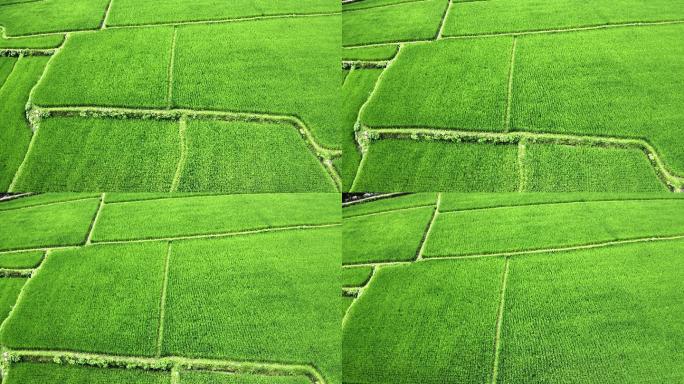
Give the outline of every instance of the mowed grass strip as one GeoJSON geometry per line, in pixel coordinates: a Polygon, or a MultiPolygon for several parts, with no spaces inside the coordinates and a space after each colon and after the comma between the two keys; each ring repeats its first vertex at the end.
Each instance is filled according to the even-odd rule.
{"type": "Polygon", "coordinates": [[[307,377],[301,376],[271,376],[247,374],[239,374],[216,372],[190,371],[180,372],[180,382],[184,384],[310,384],[311,382],[307,377]]]}
{"type": "Polygon", "coordinates": [[[444,141],[426,141],[402,139],[383,139],[372,142],[360,169],[352,191],[415,192],[427,191],[470,192],[482,192],[493,191],[504,192],[517,190],[518,180],[517,146],[471,143],[456,143],[444,141]]]}
{"type": "Polygon", "coordinates": [[[96,198],[86,200],[67,202],[46,206],[30,207],[14,210],[0,211],[0,218],[3,228],[0,234],[0,250],[25,249],[54,246],[75,245],[84,243],[90,226],[98,207],[100,201],[96,198]]]}
{"type": "Polygon", "coordinates": [[[371,275],[372,271],[372,267],[355,267],[351,268],[342,268],[342,287],[356,287],[365,285],[369,279],[371,275]]]}
{"type": "Polygon", "coordinates": [[[29,252],[24,252],[6,253],[0,254],[0,268],[17,269],[21,269],[34,268],[39,265],[43,258],[44,252],[42,251],[27,251],[29,252]]]}
{"type": "Polygon", "coordinates": [[[61,45],[64,40],[64,35],[58,35],[52,35],[36,36],[17,38],[5,38],[0,35],[0,49],[20,49],[24,48],[31,49],[40,49],[55,48],[61,45]]]}
{"type": "Polygon", "coordinates": [[[684,330],[681,314],[684,310],[681,293],[684,289],[680,271],[684,265],[684,242],[678,241],[624,245],[602,249],[567,252],[562,255],[547,254],[512,258],[503,321],[499,383],[543,382],[566,383],[608,383],[681,382],[684,378],[681,362],[684,358],[684,352],[681,347],[681,336],[684,330]]]}
{"type": "Polygon", "coordinates": [[[160,313],[159,303],[161,295],[167,244],[159,242],[142,244],[122,244],[90,247],[71,250],[58,250],[50,252],[43,263],[40,272],[33,277],[24,289],[22,299],[6,323],[1,336],[3,345],[15,349],[63,350],[141,356],[152,356],[156,353],[157,331],[160,313]]]}
{"type": "Polygon", "coordinates": [[[238,111],[280,115],[297,116],[309,127],[319,144],[329,147],[340,148],[339,99],[341,70],[340,65],[341,57],[339,29],[340,15],[334,16],[277,19],[221,24],[183,26],[178,28],[173,83],[173,106],[182,108],[238,111]]]}
{"type": "Polygon", "coordinates": [[[197,21],[221,20],[239,18],[281,15],[323,13],[340,12],[340,4],[326,0],[280,0],[275,2],[271,0],[233,0],[229,6],[219,4],[214,0],[199,0],[189,3],[183,0],[175,0],[158,3],[141,3],[136,0],[120,0],[113,3],[108,21],[108,25],[112,26],[197,21]]]}
{"type": "Polygon", "coordinates": [[[350,264],[367,262],[411,260],[415,258],[428,223],[434,211],[434,207],[426,207],[412,210],[385,213],[377,215],[345,218],[343,222],[343,232],[344,236],[343,243],[343,263],[350,264]]]}
{"type": "Polygon", "coordinates": [[[397,42],[415,40],[426,40],[436,37],[441,19],[448,4],[447,0],[428,0],[430,1],[409,3],[388,7],[381,7],[362,10],[349,10],[343,6],[342,40],[343,46],[348,46],[387,42],[397,42]]]}
{"type": "Polygon", "coordinates": [[[0,191],[6,191],[9,187],[15,174],[21,163],[28,148],[32,133],[26,121],[25,106],[31,90],[40,77],[49,59],[48,57],[23,57],[16,62],[14,69],[5,81],[0,91],[0,133],[0,191]]]}
{"type": "Polygon", "coordinates": [[[340,293],[340,231],[336,228],[260,234],[220,239],[183,241],[172,244],[166,305],[162,355],[170,355],[251,361],[310,364],[320,371],[329,383],[340,383],[340,315],[338,301],[340,293]]]}
{"type": "Polygon", "coordinates": [[[48,363],[21,362],[12,364],[9,369],[6,380],[6,384],[29,384],[33,383],[52,384],[129,384],[133,383],[140,384],[170,384],[170,376],[168,372],[158,371],[148,371],[132,369],[91,367],[72,365],[63,365],[48,363]]]}
{"type": "Polygon", "coordinates": [[[0,13],[0,24],[6,28],[5,34],[11,36],[90,29],[98,28],[104,15],[109,0],[52,0],[48,1],[37,1],[3,6],[0,13]]]}
{"type": "Polygon", "coordinates": [[[389,60],[395,56],[398,51],[398,45],[390,45],[386,46],[369,47],[351,48],[344,48],[342,54],[343,60],[389,60]]]}
{"type": "Polygon", "coordinates": [[[486,382],[491,374],[500,286],[504,269],[504,259],[430,262],[379,268],[372,284],[349,310],[343,332],[343,369],[345,383],[444,383],[446,377],[451,382],[467,383],[486,382]]]}
{"type": "Polygon", "coordinates": [[[129,240],[226,233],[278,227],[340,223],[339,195],[335,193],[324,194],[313,193],[308,194],[238,194],[234,195],[189,197],[184,199],[175,198],[117,204],[105,204],[93,234],[93,241],[129,240]]]}
{"type": "Polygon", "coordinates": [[[443,193],[440,204],[440,212],[444,212],[460,210],[482,209],[500,207],[534,205],[609,200],[656,200],[660,199],[671,200],[684,198],[684,195],[667,193],[585,193],[581,192],[559,193],[547,193],[542,192],[538,193],[443,193]]]}
{"type": "Polygon", "coordinates": [[[180,155],[179,130],[177,121],[133,119],[65,117],[52,117],[42,121],[32,148],[17,179],[14,190],[37,191],[166,191],[170,189],[180,155]]]}
{"type": "Polygon", "coordinates": [[[519,38],[517,45],[513,89],[511,125],[514,130],[638,138],[642,138],[653,145],[671,171],[684,174],[683,134],[680,128],[684,123],[684,115],[680,112],[684,101],[684,60],[684,25],[665,26],[611,29],[568,34],[526,36],[519,38]]]}
{"type": "Polygon", "coordinates": [[[0,278],[0,323],[6,319],[15,303],[22,288],[28,279],[24,278],[10,277],[0,278]]]}
{"type": "Polygon", "coordinates": [[[242,122],[200,121],[190,121],[187,126],[186,137],[188,152],[187,160],[183,168],[178,189],[182,191],[199,191],[252,193],[285,191],[292,192],[335,192],[336,186],[321,163],[294,127],[288,124],[273,124],[242,122]]]}
{"type": "Polygon", "coordinates": [[[42,82],[36,90],[33,102],[41,106],[106,106],[165,107],[168,90],[168,76],[173,34],[173,27],[157,28],[116,29],[73,35],[69,37],[60,51],[51,63],[42,82]]]}
{"type": "Polygon", "coordinates": [[[615,201],[499,208],[494,209],[445,213],[439,215],[432,229],[431,235],[426,245],[425,257],[436,257],[450,255],[464,255],[522,251],[565,247],[630,239],[684,235],[684,200],[656,200],[652,201],[615,201]]]}
{"type": "Polygon", "coordinates": [[[551,2],[540,0],[494,0],[492,1],[476,1],[459,4],[455,2],[447,19],[444,32],[445,36],[514,32],[573,28],[598,25],[679,20],[684,19],[684,3],[680,0],[654,0],[646,2],[639,0],[623,0],[591,3],[572,0],[564,0],[551,2]]]}
{"type": "Polygon", "coordinates": [[[436,205],[437,193],[413,193],[404,195],[388,197],[370,201],[357,203],[347,206],[342,209],[342,213],[343,217],[348,217],[388,211],[409,208],[431,205],[436,205]]]}
{"type": "Polygon", "coordinates": [[[363,123],[372,127],[427,127],[487,131],[500,131],[504,129],[504,116],[506,108],[509,70],[511,58],[512,38],[504,37],[479,40],[442,41],[435,43],[404,46],[395,61],[388,69],[361,118],[363,123]]]}
{"type": "Polygon", "coordinates": [[[354,69],[350,73],[344,83],[342,90],[342,113],[344,132],[342,144],[343,154],[341,172],[341,176],[343,180],[343,190],[349,190],[351,184],[361,160],[361,155],[356,143],[355,132],[355,127],[360,109],[370,95],[375,85],[378,78],[382,72],[382,69],[354,69]]]}
{"type": "Polygon", "coordinates": [[[659,178],[645,153],[638,149],[630,149],[576,146],[533,144],[526,146],[524,158],[524,190],[531,192],[608,192],[612,191],[633,192],[653,192],[657,191],[666,192],[668,188],[659,178]]]}

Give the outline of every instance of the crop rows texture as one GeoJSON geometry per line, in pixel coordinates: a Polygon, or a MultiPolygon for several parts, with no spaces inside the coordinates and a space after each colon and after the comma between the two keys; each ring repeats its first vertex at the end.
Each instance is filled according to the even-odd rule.
{"type": "Polygon", "coordinates": [[[208,383],[301,384],[313,381],[340,384],[340,348],[339,319],[340,261],[334,254],[341,246],[339,195],[332,194],[232,195],[195,196],[182,194],[116,194],[94,197],[90,194],[50,194],[25,197],[0,203],[0,221],[4,222],[0,242],[0,268],[30,271],[31,278],[0,277],[0,343],[12,355],[3,362],[3,375],[9,383],[184,383],[208,383]],[[207,365],[209,371],[223,365],[228,372],[245,372],[249,375],[189,372],[207,365]],[[44,357],[51,353],[90,353],[89,357],[44,357]],[[3,251],[16,248],[41,250],[3,251]]]}
{"type": "MultiPolygon", "coordinates": [[[[684,227],[675,218],[682,215],[682,200],[667,194],[441,194],[437,219],[427,240],[428,251],[432,245],[462,249],[477,244],[478,252],[491,253],[506,249],[521,249],[521,239],[514,239],[514,233],[525,231],[525,241],[535,244],[527,249],[561,247],[569,243],[598,243],[633,236],[646,240],[597,248],[462,260],[430,259],[397,265],[379,263],[370,282],[346,312],[343,328],[343,369],[345,382],[384,383],[443,383],[446,376],[460,382],[518,383],[522,382],[593,383],[615,382],[638,383],[652,380],[676,382],[684,378],[679,362],[683,357],[678,336],[684,329],[678,316],[684,308],[679,294],[684,287],[678,274],[682,261],[684,227]],[[653,237],[670,235],[674,238],[650,241],[653,237]],[[486,231],[493,241],[481,237],[486,231]],[[463,221],[455,225],[453,217],[463,221]]],[[[380,211],[394,199],[416,199],[412,204],[397,204],[395,213],[422,206],[419,194],[350,205],[347,209],[380,205],[380,211]]],[[[354,241],[375,237],[375,233],[356,234],[354,241]]],[[[393,247],[395,242],[386,242],[387,249],[393,247]]],[[[343,221],[362,217],[353,215],[343,221]]]]}

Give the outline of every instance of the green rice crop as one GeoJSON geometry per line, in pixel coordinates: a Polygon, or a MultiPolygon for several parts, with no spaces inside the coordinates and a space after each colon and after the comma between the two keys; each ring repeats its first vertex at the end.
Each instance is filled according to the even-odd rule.
{"type": "MultiPolygon", "coordinates": [[[[633,244],[600,249],[530,256],[511,259],[501,341],[501,369],[498,383],[546,382],[563,383],[609,383],[681,382],[684,378],[681,362],[684,357],[680,336],[684,331],[681,314],[684,309],[681,294],[684,288],[681,277],[683,264],[684,241],[679,240],[665,242],[633,244]]],[[[626,219],[623,223],[634,223],[626,219]]]]}
{"type": "Polygon", "coordinates": [[[46,363],[21,362],[11,365],[6,384],[30,384],[34,383],[49,384],[163,384],[170,384],[170,376],[168,372],[150,371],[145,371],[130,369],[99,368],[71,365],[61,365],[46,363]]]}
{"type": "Polygon", "coordinates": [[[107,25],[125,25],[148,24],[191,21],[214,20],[272,15],[304,14],[334,12],[339,12],[340,4],[327,0],[281,0],[277,1],[267,0],[234,0],[228,5],[218,3],[214,0],[198,0],[191,2],[176,0],[160,2],[142,2],[135,0],[117,0],[112,5],[111,13],[107,25]]]}
{"type": "Polygon", "coordinates": [[[289,125],[265,124],[244,122],[190,121],[186,133],[188,156],[180,179],[179,190],[192,191],[216,191],[248,193],[287,191],[292,192],[309,192],[313,191],[332,192],[336,190],[335,185],[323,166],[293,126],[289,125]]]}
{"type": "Polygon", "coordinates": [[[189,371],[180,373],[180,382],[192,384],[310,384],[311,382],[308,378],[301,376],[270,376],[248,375],[244,375],[228,373],[214,372],[189,371]]]}
{"type": "Polygon", "coordinates": [[[120,119],[110,118],[57,117],[45,119],[40,125],[34,144],[15,186],[15,190],[32,191],[97,191],[107,190],[136,191],[166,191],[170,189],[180,155],[179,132],[178,123],[173,121],[120,119]]]}
{"type": "Polygon", "coordinates": [[[196,109],[213,109],[270,114],[298,116],[309,127],[319,143],[325,146],[339,148],[339,117],[340,65],[341,55],[339,29],[340,16],[291,18],[220,24],[182,26],[177,29],[176,53],[174,63],[173,106],[196,109]]]}
{"type": "Polygon", "coordinates": [[[533,192],[541,191],[570,192],[581,191],[592,192],[613,191],[634,192],[657,191],[667,191],[665,184],[660,181],[648,158],[641,150],[575,146],[533,144],[526,146],[524,160],[525,184],[523,190],[533,192]]]}
{"type": "Polygon", "coordinates": [[[42,33],[90,29],[97,28],[103,19],[109,0],[51,0],[49,1],[38,1],[22,3],[11,5],[4,5],[0,11],[0,24],[6,28],[6,35],[12,36],[42,33]]]}
{"type": "Polygon", "coordinates": [[[30,92],[34,85],[39,79],[48,60],[48,57],[26,57],[19,59],[13,70],[0,89],[0,128],[0,191],[6,191],[23,159],[31,139],[31,130],[26,123],[25,106],[30,92]]]}
{"type": "Polygon", "coordinates": [[[343,328],[343,365],[344,381],[351,383],[444,383],[446,378],[453,382],[464,383],[487,382],[490,376],[500,287],[504,266],[503,258],[483,260],[427,262],[409,265],[382,267],[377,271],[372,283],[349,311],[347,320],[343,328]]]}
{"type": "Polygon", "coordinates": [[[5,201],[0,201],[0,211],[42,205],[50,204],[83,199],[91,197],[98,197],[101,195],[97,193],[79,193],[66,192],[62,193],[48,193],[34,194],[5,201]]]}
{"type": "Polygon", "coordinates": [[[562,204],[550,204],[522,207],[510,207],[439,214],[435,222],[425,249],[425,257],[434,257],[453,255],[483,254],[563,247],[611,241],[658,236],[684,235],[684,200],[627,201],[604,201],[562,204]]]}
{"type": "Polygon", "coordinates": [[[2,223],[3,230],[0,236],[0,250],[26,249],[51,246],[74,245],[85,242],[89,228],[98,207],[98,198],[78,201],[62,203],[48,206],[30,207],[12,210],[0,211],[0,223],[2,223]]]}
{"type": "Polygon", "coordinates": [[[343,152],[343,161],[341,175],[343,182],[343,190],[349,190],[351,183],[361,160],[361,156],[357,148],[354,129],[361,106],[365,103],[374,87],[376,82],[382,71],[379,69],[365,69],[363,70],[352,70],[345,81],[342,90],[342,103],[343,111],[342,115],[343,121],[340,123],[345,127],[342,144],[343,152]]]}
{"type": "Polygon", "coordinates": [[[584,2],[573,0],[548,1],[540,0],[494,0],[488,1],[465,2],[461,4],[454,4],[447,19],[444,32],[445,36],[560,29],[610,24],[680,20],[684,17],[684,4],[678,0],[652,0],[645,2],[641,0],[627,0],[584,2]]]}
{"type": "Polygon", "coordinates": [[[433,38],[437,35],[441,18],[448,4],[447,0],[427,0],[429,1],[400,4],[395,6],[374,8],[362,10],[349,10],[343,6],[342,41],[344,46],[349,46],[385,42],[397,42],[411,40],[433,38]]]}
{"type": "Polygon", "coordinates": [[[0,57],[0,90],[3,85],[5,81],[12,71],[17,61],[17,58],[11,57],[0,57]]]}
{"type": "Polygon", "coordinates": [[[420,206],[435,205],[436,203],[437,193],[414,193],[405,195],[397,196],[375,200],[367,202],[360,202],[345,207],[342,211],[343,218],[366,214],[420,206]]]}
{"type": "Polygon", "coordinates": [[[157,329],[160,316],[160,301],[167,249],[167,243],[156,243],[108,245],[69,250],[55,250],[48,254],[39,273],[34,276],[23,290],[23,298],[7,321],[1,335],[3,345],[11,348],[22,349],[70,350],[128,355],[154,355],[158,336],[157,329]]]}
{"type": "Polygon", "coordinates": [[[344,48],[342,54],[343,60],[389,60],[395,56],[398,51],[398,46],[394,45],[389,45],[385,46],[352,48],[344,48]]]}
{"type": "Polygon", "coordinates": [[[497,191],[501,192],[517,190],[518,178],[517,147],[513,145],[501,145],[445,142],[441,141],[419,141],[400,139],[383,139],[371,143],[353,191],[378,191],[389,192],[398,191],[409,192],[445,190],[450,191],[497,191]]]}
{"type": "Polygon", "coordinates": [[[44,253],[43,251],[27,251],[29,252],[24,252],[6,253],[0,254],[0,268],[18,269],[27,268],[33,268],[37,267],[40,263],[43,257],[44,253]]]}
{"type": "Polygon", "coordinates": [[[348,264],[378,261],[391,261],[415,259],[428,223],[431,219],[434,211],[434,207],[422,207],[410,210],[384,213],[368,216],[359,216],[347,218],[343,221],[343,263],[348,264]]]}
{"type": "Polygon", "coordinates": [[[518,40],[513,86],[512,115],[511,126],[516,130],[569,133],[576,134],[644,138],[654,145],[669,167],[675,172],[684,174],[684,156],[680,126],[684,125],[684,114],[680,113],[684,101],[684,77],[680,75],[684,70],[684,46],[681,42],[684,31],[684,24],[653,27],[623,28],[568,34],[526,36],[518,40]]]}
{"type": "Polygon", "coordinates": [[[124,240],[172,237],[205,234],[211,234],[289,226],[327,224],[338,223],[340,219],[339,194],[254,194],[215,196],[203,196],[180,199],[166,199],[115,204],[105,204],[93,233],[93,241],[124,240]]]}
{"type": "Polygon", "coordinates": [[[42,82],[36,90],[33,101],[37,105],[45,106],[84,105],[109,106],[166,107],[170,57],[174,31],[172,27],[160,28],[113,29],[70,36],[57,56],[51,63],[42,82]]]}
{"type": "Polygon", "coordinates": [[[347,287],[352,287],[363,286],[369,279],[371,275],[372,269],[371,267],[357,267],[349,268],[342,268],[342,286],[347,287]]]}
{"type": "Polygon", "coordinates": [[[165,315],[165,324],[162,351],[163,355],[222,358],[246,361],[265,361],[309,364],[318,367],[329,383],[340,383],[340,322],[338,300],[341,287],[339,283],[339,260],[340,231],[336,227],[288,232],[271,233],[218,239],[185,241],[172,244],[165,315]]]}
{"type": "Polygon", "coordinates": [[[343,4],[343,10],[350,10],[367,9],[379,7],[394,6],[406,3],[426,1],[427,0],[365,0],[361,1],[354,1],[347,3],[343,4]]]}
{"type": "Polygon", "coordinates": [[[346,296],[342,296],[340,299],[340,312],[341,312],[340,316],[343,317],[353,303],[354,299],[353,297],[346,296]]]}
{"type": "Polygon", "coordinates": [[[8,277],[0,278],[0,322],[2,322],[6,319],[15,303],[20,292],[25,283],[28,279],[24,278],[8,277]]]}
{"type": "Polygon", "coordinates": [[[64,35],[46,35],[42,36],[36,36],[17,38],[5,38],[0,35],[0,49],[9,49],[24,48],[41,49],[58,47],[64,40],[64,35]]]}
{"type": "Polygon", "coordinates": [[[458,40],[408,46],[403,47],[395,61],[386,71],[373,97],[364,111],[362,122],[370,126],[427,127],[484,131],[500,131],[504,129],[504,116],[506,108],[509,69],[511,57],[512,38],[505,37],[480,40],[458,40]]]}

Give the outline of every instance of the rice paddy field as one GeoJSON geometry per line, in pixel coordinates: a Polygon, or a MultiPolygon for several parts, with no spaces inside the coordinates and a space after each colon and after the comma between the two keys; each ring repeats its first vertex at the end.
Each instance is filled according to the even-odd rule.
{"type": "Polygon", "coordinates": [[[684,284],[680,275],[684,264],[684,201],[678,194],[646,193],[624,194],[597,193],[477,194],[439,193],[386,195],[343,205],[342,339],[343,382],[348,383],[611,383],[683,382],[684,284]]]}
{"type": "Polygon", "coordinates": [[[212,0],[193,1],[81,0],[0,0],[0,191],[29,192],[71,191],[80,192],[332,192],[339,190],[342,148],[339,138],[341,15],[339,2],[330,0],[237,0],[224,5],[212,0]]]}
{"type": "Polygon", "coordinates": [[[341,344],[339,299],[341,239],[339,194],[332,193],[224,195],[172,194],[45,194],[0,201],[0,343],[3,352],[0,367],[4,384],[341,384],[341,344]]]}
{"type": "Polygon", "coordinates": [[[346,74],[342,89],[344,130],[342,178],[344,191],[413,192],[443,191],[452,192],[648,192],[684,190],[684,113],[684,1],[680,0],[558,1],[520,0],[461,1],[457,0],[362,0],[343,3],[342,20],[343,65],[346,74]]]}

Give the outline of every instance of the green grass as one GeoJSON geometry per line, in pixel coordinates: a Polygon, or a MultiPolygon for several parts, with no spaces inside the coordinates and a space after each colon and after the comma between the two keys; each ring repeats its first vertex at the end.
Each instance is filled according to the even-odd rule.
{"type": "Polygon", "coordinates": [[[512,127],[516,130],[643,138],[652,143],[672,171],[684,174],[684,156],[680,126],[684,125],[684,115],[680,112],[684,101],[684,79],[681,75],[684,71],[684,47],[681,43],[684,25],[603,30],[569,34],[526,36],[518,39],[513,86],[512,115],[512,127]]]}
{"type": "Polygon", "coordinates": [[[467,383],[486,382],[491,372],[496,317],[499,301],[499,289],[504,268],[503,258],[462,262],[441,261],[379,268],[371,285],[351,308],[343,330],[343,369],[345,383],[444,383],[447,377],[450,382],[467,383]]]}
{"type": "Polygon", "coordinates": [[[180,179],[179,191],[217,191],[241,193],[275,192],[279,191],[298,192],[309,192],[313,191],[330,192],[335,191],[335,185],[323,166],[294,127],[290,125],[240,122],[200,121],[192,121],[187,124],[186,139],[188,150],[188,157],[180,179]]]}
{"type": "Polygon", "coordinates": [[[5,201],[0,201],[0,211],[9,210],[40,205],[50,204],[68,201],[83,199],[91,197],[99,197],[100,195],[96,193],[82,193],[65,192],[61,193],[43,193],[30,195],[5,201]]]}
{"type": "Polygon", "coordinates": [[[251,361],[264,361],[309,364],[319,368],[329,383],[340,383],[340,343],[338,298],[340,294],[339,263],[340,232],[336,227],[218,239],[185,241],[172,245],[165,315],[165,326],[162,351],[164,355],[222,358],[251,361]]]}
{"type": "Polygon", "coordinates": [[[24,296],[5,325],[1,336],[3,345],[15,349],[42,349],[108,353],[113,354],[150,356],[155,354],[160,313],[159,305],[161,294],[167,243],[157,243],[98,246],[72,250],[53,251],[47,256],[39,273],[33,277],[24,289],[24,296]]]}
{"type": "Polygon", "coordinates": [[[0,221],[3,227],[3,233],[0,237],[0,250],[24,249],[42,247],[80,244],[85,242],[89,228],[98,206],[98,198],[80,201],[63,203],[54,205],[39,207],[30,207],[16,210],[0,211],[0,221]]]}
{"type": "Polygon", "coordinates": [[[652,201],[623,201],[595,202],[519,207],[511,207],[440,214],[435,223],[425,249],[425,257],[436,257],[448,255],[461,255],[494,253],[563,247],[637,238],[680,235],[684,235],[684,200],[654,200],[652,201]]]}
{"type": "Polygon", "coordinates": [[[269,376],[247,375],[238,375],[230,373],[202,372],[195,372],[189,371],[180,373],[180,379],[181,383],[194,384],[310,384],[311,382],[308,378],[301,376],[269,376]]]}
{"type": "Polygon", "coordinates": [[[684,16],[684,8],[680,1],[662,0],[653,0],[645,2],[640,0],[629,0],[586,2],[571,0],[550,1],[538,0],[494,0],[490,1],[465,2],[461,4],[454,4],[447,19],[444,32],[445,36],[511,32],[538,30],[560,29],[587,26],[636,22],[648,22],[668,20],[681,20],[684,16]]]}
{"type": "Polygon", "coordinates": [[[347,296],[342,296],[340,299],[340,313],[341,311],[340,317],[344,317],[345,313],[347,312],[349,308],[352,304],[355,298],[347,296]]]}
{"type": "Polygon", "coordinates": [[[446,0],[430,0],[425,2],[410,3],[389,7],[385,7],[360,10],[351,10],[343,9],[342,40],[344,46],[359,45],[384,42],[396,42],[420,39],[432,39],[437,35],[441,18],[444,13],[448,3],[446,0]]]}
{"type": "Polygon", "coordinates": [[[341,70],[340,66],[341,54],[339,36],[340,15],[319,17],[294,18],[207,25],[197,25],[178,27],[174,69],[173,106],[197,109],[213,109],[299,116],[311,130],[321,145],[339,148],[339,98],[341,70]]]}
{"type": "Polygon", "coordinates": [[[585,251],[568,252],[561,255],[549,254],[512,259],[506,296],[501,347],[501,369],[498,383],[578,383],[609,383],[681,382],[684,378],[681,362],[684,357],[680,336],[684,331],[681,315],[684,307],[681,297],[684,242],[678,241],[638,244],[585,251]]]}
{"type": "Polygon", "coordinates": [[[23,57],[17,62],[12,74],[8,77],[0,90],[0,132],[0,191],[6,191],[10,185],[16,171],[22,162],[32,136],[31,130],[26,123],[25,106],[31,90],[40,77],[49,57],[23,57]]]}
{"type": "Polygon", "coordinates": [[[347,218],[343,221],[343,246],[344,252],[342,261],[346,264],[359,263],[377,261],[387,261],[410,260],[415,259],[428,223],[431,219],[434,211],[434,207],[423,207],[411,210],[385,213],[371,216],[363,216],[347,218]]]}
{"type": "Polygon", "coordinates": [[[353,69],[350,73],[344,83],[342,90],[342,125],[345,129],[342,144],[343,151],[342,168],[340,173],[343,180],[343,190],[349,190],[351,183],[361,160],[361,156],[357,147],[356,140],[354,134],[354,129],[361,106],[365,103],[373,89],[379,76],[383,71],[380,69],[362,69],[364,70],[353,69]]]}
{"type": "Polygon", "coordinates": [[[6,28],[6,35],[11,36],[31,34],[74,30],[93,29],[98,27],[103,19],[109,0],[51,0],[47,1],[40,1],[22,4],[8,5],[3,6],[0,13],[0,24],[6,28]]]}
{"type": "Polygon", "coordinates": [[[37,49],[54,48],[60,46],[64,40],[64,35],[46,35],[44,36],[37,36],[7,39],[0,36],[0,49],[7,49],[26,48],[37,49]]]}
{"type": "Polygon", "coordinates": [[[632,192],[667,191],[667,187],[659,178],[645,153],[637,149],[622,149],[595,147],[534,144],[526,145],[524,161],[525,183],[525,191],[536,192],[577,192],[581,191],[590,192],[606,192],[615,191],[632,192]]]}
{"type": "Polygon", "coordinates": [[[340,219],[339,194],[253,194],[214,196],[202,196],[182,199],[176,198],[115,204],[105,204],[93,234],[93,241],[124,240],[171,237],[206,234],[212,234],[278,227],[337,223],[340,219]]]}
{"type": "Polygon", "coordinates": [[[352,268],[342,268],[342,286],[347,287],[352,287],[363,286],[369,279],[371,275],[372,271],[372,267],[356,267],[352,268]]]}
{"type": "Polygon", "coordinates": [[[437,193],[415,193],[405,195],[397,196],[353,204],[343,208],[342,213],[343,217],[348,217],[366,214],[420,206],[432,205],[436,205],[437,193]]]}
{"type": "Polygon", "coordinates": [[[233,0],[229,6],[219,3],[214,0],[203,0],[188,2],[181,0],[176,0],[160,2],[141,2],[134,0],[118,0],[113,3],[107,25],[125,25],[150,24],[189,21],[215,20],[270,15],[306,14],[316,13],[339,12],[340,4],[325,0],[281,0],[277,1],[265,0],[233,0]]]}
{"type": "Polygon", "coordinates": [[[31,251],[27,252],[23,252],[9,253],[0,254],[0,268],[18,269],[27,268],[34,268],[38,266],[43,258],[44,252],[42,251],[31,251]]]}
{"type": "Polygon", "coordinates": [[[395,56],[398,51],[398,46],[387,45],[389,46],[368,47],[354,48],[344,48],[342,54],[343,60],[389,60],[395,56]]]}
{"type": "Polygon", "coordinates": [[[168,79],[170,58],[173,35],[173,27],[160,28],[114,29],[70,36],[57,56],[51,63],[42,82],[36,90],[33,103],[43,106],[86,105],[109,106],[165,107],[168,90],[168,79]]]}
{"type": "Polygon", "coordinates": [[[168,372],[148,371],[129,369],[112,369],[67,365],[61,365],[46,363],[21,362],[12,364],[7,375],[7,384],[29,384],[33,383],[52,384],[129,384],[133,383],[140,384],[170,384],[170,377],[168,372]]]}
{"type": "Polygon", "coordinates": [[[480,40],[460,40],[405,46],[383,77],[374,96],[362,115],[362,122],[370,126],[428,127],[483,131],[500,131],[504,129],[504,116],[506,108],[509,69],[511,58],[512,38],[505,37],[480,40]]]}
{"type": "Polygon", "coordinates": [[[11,57],[0,57],[0,90],[7,78],[11,73],[17,61],[17,58],[11,57]]]}
{"type": "Polygon", "coordinates": [[[0,278],[0,322],[2,322],[6,319],[15,303],[20,292],[25,283],[29,279],[12,277],[10,278],[0,278]]]}
{"type": "Polygon", "coordinates": [[[146,120],[107,118],[58,117],[42,120],[34,144],[15,186],[16,191],[166,191],[170,189],[180,155],[180,147],[178,133],[178,123],[174,121],[146,120]]]}
{"type": "Polygon", "coordinates": [[[378,7],[393,6],[399,5],[405,3],[418,2],[427,0],[365,0],[361,1],[354,1],[343,5],[343,10],[353,10],[374,8],[378,7]]]}
{"type": "Polygon", "coordinates": [[[501,145],[445,142],[439,141],[419,141],[400,139],[383,139],[371,143],[365,163],[361,169],[354,191],[410,192],[429,191],[448,191],[475,192],[496,191],[501,192],[517,190],[518,182],[517,147],[513,145],[501,145]]]}

